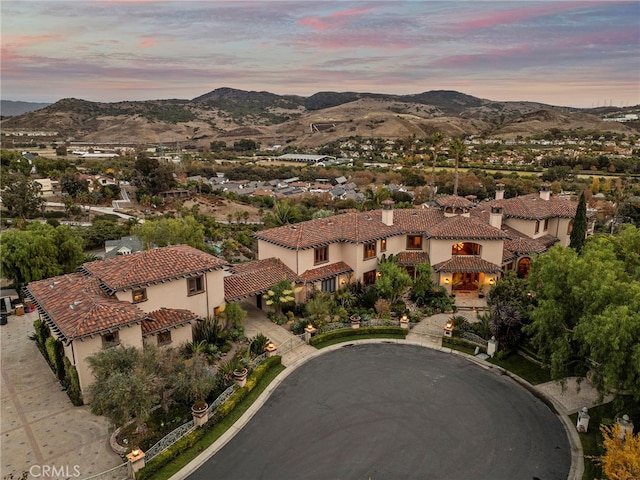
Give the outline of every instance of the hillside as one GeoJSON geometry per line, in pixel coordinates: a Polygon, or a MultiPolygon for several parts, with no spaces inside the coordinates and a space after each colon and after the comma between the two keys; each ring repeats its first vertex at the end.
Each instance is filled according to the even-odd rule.
{"type": "Polygon", "coordinates": [[[445,136],[464,135],[489,135],[508,138],[529,135],[554,128],[564,130],[580,128],[628,133],[638,133],[628,124],[602,121],[598,112],[546,105],[532,102],[498,102],[479,98],[453,91],[432,91],[411,95],[395,95],[349,92],[320,92],[308,97],[278,95],[268,92],[251,92],[229,88],[220,88],[190,100],[175,99],[102,103],[70,98],[31,112],[4,119],[1,124],[3,132],[18,130],[41,130],[58,132],[60,139],[72,138],[78,141],[150,144],[161,142],[184,142],[199,146],[207,146],[213,141],[232,142],[241,138],[250,138],[259,141],[262,145],[285,144],[312,148],[333,141],[355,136],[386,138],[401,138],[429,135],[440,130],[445,136]]]}

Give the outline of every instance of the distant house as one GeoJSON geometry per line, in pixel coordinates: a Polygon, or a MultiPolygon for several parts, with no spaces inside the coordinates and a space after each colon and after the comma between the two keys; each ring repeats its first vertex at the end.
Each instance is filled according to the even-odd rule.
{"type": "Polygon", "coordinates": [[[143,250],[143,246],[141,241],[138,237],[132,236],[125,237],[115,240],[107,240],[105,243],[105,251],[104,258],[112,258],[118,255],[128,255],[132,253],[138,252],[143,250]]]}
{"type": "Polygon", "coordinates": [[[48,178],[44,178],[40,179],[35,179],[34,181],[41,185],[41,195],[46,198],[49,198],[56,195],[58,192],[58,181],[55,181],[48,178]]]}

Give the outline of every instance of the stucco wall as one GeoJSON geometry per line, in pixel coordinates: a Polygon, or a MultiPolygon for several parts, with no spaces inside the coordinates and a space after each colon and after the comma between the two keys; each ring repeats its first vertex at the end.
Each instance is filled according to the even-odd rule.
{"type": "MultiPolygon", "coordinates": [[[[92,355],[103,349],[102,336],[95,336],[86,338],[82,340],[76,340],[69,346],[65,348],[65,353],[73,364],[75,359],[75,364],[78,374],[81,388],[84,394],[89,386],[93,383],[94,379],[86,359],[92,355]]],[[[119,330],[119,336],[120,344],[124,346],[142,348],[142,333],[140,325],[133,325],[119,330]]]]}
{"type": "MultiPolygon", "coordinates": [[[[430,261],[432,265],[451,259],[452,255],[452,246],[459,242],[455,240],[446,240],[430,239],[429,251],[430,261]]],[[[503,240],[478,240],[471,243],[481,244],[481,253],[480,257],[484,260],[502,266],[503,240]]]]}
{"type": "MultiPolygon", "coordinates": [[[[193,338],[192,334],[193,328],[191,324],[187,324],[170,330],[171,334],[171,343],[160,345],[161,348],[178,348],[186,343],[191,342],[193,338]]],[[[151,334],[144,337],[144,344],[149,345],[158,346],[157,339],[157,334],[151,334]]]]}
{"type": "MultiPolygon", "coordinates": [[[[188,294],[187,279],[179,279],[146,287],[147,301],[137,302],[136,306],[145,312],[151,312],[163,308],[187,309],[202,317],[213,315],[214,308],[224,303],[224,287],[222,270],[206,273],[204,285],[205,292],[189,296],[188,294]]],[[[120,301],[132,302],[132,290],[116,291],[116,296],[120,301]]]]}

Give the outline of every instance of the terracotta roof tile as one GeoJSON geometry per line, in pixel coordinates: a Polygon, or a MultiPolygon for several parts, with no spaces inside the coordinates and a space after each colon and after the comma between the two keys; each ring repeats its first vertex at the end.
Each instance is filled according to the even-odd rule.
{"type": "Polygon", "coordinates": [[[226,302],[248,297],[268,291],[270,287],[284,279],[294,282],[298,280],[297,275],[279,259],[275,258],[270,258],[231,266],[230,265],[229,270],[233,274],[224,278],[224,289],[226,302]]]}
{"type": "Polygon", "coordinates": [[[226,263],[216,257],[186,245],[178,245],[143,251],[100,261],[85,263],[80,269],[99,279],[109,292],[131,289],[143,285],[153,284],[168,280],[202,273],[222,268],[226,263]]]}
{"type": "Polygon", "coordinates": [[[413,266],[418,265],[424,263],[429,263],[429,256],[427,252],[410,252],[407,251],[397,254],[398,261],[399,266],[413,266]]]}
{"type": "Polygon", "coordinates": [[[338,242],[361,243],[408,233],[422,232],[443,218],[442,212],[435,209],[399,209],[393,211],[393,225],[387,225],[382,222],[381,210],[365,212],[349,213],[321,219],[317,219],[262,231],[255,234],[258,239],[290,249],[307,249],[338,242]]]}
{"type": "Polygon", "coordinates": [[[507,199],[495,200],[483,203],[482,206],[488,210],[493,206],[502,206],[504,218],[510,218],[508,217],[534,220],[540,220],[553,217],[568,218],[574,218],[577,207],[577,203],[567,198],[562,198],[551,196],[550,200],[544,200],[537,194],[530,194],[507,199]]]}
{"type": "Polygon", "coordinates": [[[68,342],[72,340],[116,330],[124,326],[142,322],[146,316],[144,312],[131,303],[120,301],[102,291],[97,279],[78,273],[73,273],[30,283],[26,288],[43,317],[52,330],[61,336],[63,341],[68,342]]]}
{"type": "Polygon", "coordinates": [[[537,239],[533,239],[522,234],[516,230],[507,226],[503,226],[503,230],[507,236],[507,238],[504,243],[504,248],[517,255],[524,254],[528,254],[541,253],[547,250],[547,245],[537,239]]]}
{"type": "Polygon", "coordinates": [[[446,218],[436,225],[427,231],[429,237],[437,239],[456,239],[463,240],[467,239],[471,240],[476,239],[492,239],[499,240],[505,238],[505,234],[500,230],[473,217],[467,217],[458,215],[446,218]]]}
{"type": "Polygon", "coordinates": [[[498,273],[502,271],[501,266],[491,263],[476,256],[468,255],[454,255],[451,259],[434,265],[434,270],[437,272],[473,272],[498,273]]]}
{"type": "Polygon", "coordinates": [[[353,272],[352,267],[341,261],[305,271],[301,276],[300,274],[300,279],[305,282],[311,282],[323,280],[334,277],[338,275],[350,272],[353,272]]]}
{"type": "Polygon", "coordinates": [[[142,324],[142,334],[145,336],[167,330],[194,322],[200,318],[189,310],[183,309],[177,309],[161,308],[161,309],[148,313],[147,318],[142,324]]]}
{"type": "Polygon", "coordinates": [[[465,208],[471,208],[476,204],[465,198],[458,196],[448,196],[440,197],[435,200],[436,204],[442,207],[465,208]]]}

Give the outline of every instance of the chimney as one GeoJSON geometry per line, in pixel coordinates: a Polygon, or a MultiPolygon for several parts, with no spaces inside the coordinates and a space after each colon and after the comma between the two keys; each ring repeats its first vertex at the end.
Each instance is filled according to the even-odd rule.
{"type": "Polygon", "coordinates": [[[547,201],[550,200],[551,194],[550,184],[545,183],[541,185],[540,194],[540,198],[547,201]]]}
{"type": "Polygon", "coordinates": [[[504,199],[504,195],[505,185],[500,183],[496,185],[495,198],[495,200],[500,200],[504,199]]]}
{"type": "Polygon", "coordinates": [[[491,209],[489,221],[490,225],[498,229],[501,229],[502,223],[502,207],[496,206],[492,206],[491,209]]]}
{"type": "Polygon", "coordinates": [[[389,226],[393,225],[393,208],[394,202],[389,199],[382,201],[382,221],[385,225],[389,226]]]}

